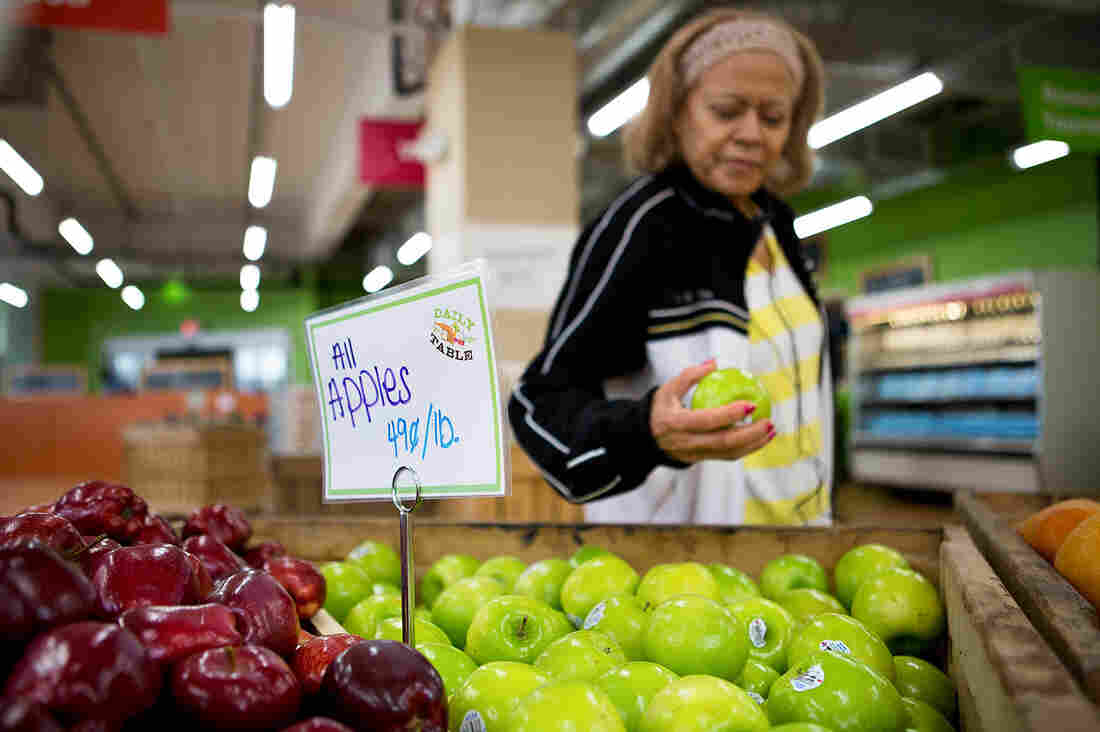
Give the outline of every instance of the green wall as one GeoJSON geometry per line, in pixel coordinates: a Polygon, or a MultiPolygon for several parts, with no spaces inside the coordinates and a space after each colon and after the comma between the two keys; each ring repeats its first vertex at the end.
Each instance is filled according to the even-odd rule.
{"type": "MultiPolygon", "coordinates": [[[[945,281],[1019,269],[1097,269],[1098,250],[1096,161],[1092,156],[1072,156],[1024,171],[1014,171],[1000,156],[955,172],[942,184],[879,202],[870,217],[828,231],[823,290],[832,296],[858,294],[861,272],[916,254],[931,254],[935,281],[945,281]]],[[[804,213],[867,190],[833,190],[808,193],[791,200],[797,212],[804,213]]]]}

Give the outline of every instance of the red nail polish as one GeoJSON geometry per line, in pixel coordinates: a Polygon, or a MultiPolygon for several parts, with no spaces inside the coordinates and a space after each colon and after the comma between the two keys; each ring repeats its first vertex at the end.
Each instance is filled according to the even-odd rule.
{"type": "Polygon", "coordinates": [[[769,419],[766,423],[766,427],[769,432],[774,432],[775,428],[774,423],[770,420],[769,419]]]}
{"type": "Polygon", "coordinates": [[[752,404],[750,404],[745,410],[745,414],[747,415],[753,413],[756,409],[756,405],[752,404]]]}

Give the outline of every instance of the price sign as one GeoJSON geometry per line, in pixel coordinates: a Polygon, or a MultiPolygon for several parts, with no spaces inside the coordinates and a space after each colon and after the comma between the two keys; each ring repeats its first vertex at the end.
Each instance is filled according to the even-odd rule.
{"type": "MultiPolygon", "coordinates": [[[[485,281],[486,266],[481,260],[447,275],[422,278],[382,296],[369,297],[309,316],[305,322],[307,342],[322,421],[325,501],[392,500],[392,479],[401,467],[409,467],[419,476],[423,498],[504,496],[506,487],[501,408],[485,281]]],[[[402,498],[415,495],[402,489],[402,498]]]]}

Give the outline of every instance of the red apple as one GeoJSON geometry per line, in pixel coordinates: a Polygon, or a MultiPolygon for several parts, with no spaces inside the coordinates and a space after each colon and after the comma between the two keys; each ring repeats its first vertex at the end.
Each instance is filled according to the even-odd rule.
{"type": "Polygon", "coordinates": [[[307,696],[318,693],[321,687],[322,678],[331,661],[348,648],[364,639],[354,634],[336,634],[325,636],[316,636],[298,646],[292,659],[291,666],[302,685],[303,691],[307,696]]]}
{"type": "Polygon", "coordinates": [[[212,578],[216,582],[240,571],[247,568],[246,563],[226,545],[210,535],[193,535],[183,541],[182,548],[198,558],[203,564],[212,578]]]}
{"type": "Polygon", "coordinates": [[[132,632],[143,643],[153,661],[174,663],[204,650],[226,646],[242,645],[243,637],[236,625],[236,617],[231,609],[219,604],[209,603],[195,606],[155,606],[135,608],[123,612],[118,619],[120,626],[132,632]]]}
{"type": "Polygon", "coordinates": [[[160,605],[190,605],[202,602],[210,586],[209,576],[198,561],[175,545],[138,545],[119,548],[107,553],[98,563],[92,581],[98,596],[97,611],[103,618],[114,619],[129,608],[160,605]]]}
{"type": "Polygon", "coordinates": [[[5,699],[0,701],[0,732],[65,732],[65,728],[58,723],[41,704],[27,699],[5,699]]]}
{"type": "Polygon", "coordinates": [[[308,719],[286,728],[281,732],[353,732],[350,728],[332,719],[324,717],[312,717],[308,719]]]}
{"type": "Polygon", "coordinates": [[[55,504],[54,512],[68,519],[82,534],[97,535],[105,533],[124,544],[130,542],[140,531],[148,511],[147,504],[128,487],[97,480],[82,483],[62,495],[55,504]]]}
{"type": "Polygon", "coordinates": [[[180,541],[175,532],[167,521],[158,515],[150,513],[145,516],[141,528],[132,540],[132,544],[168,544],[179,545],[180,541]]]}
{"type": "Polygon", "coordinates": [[[89,539],[87,548],[81,552],[74,558],[89,579],[93,576],[96,568],[107,553],[121,547],[121,544],[105,535],[89,539]]]}
{"type": "Polygon", "coordinates": [[[250,566],[257,569],[262,569],[264,564],[270,559],[281,556],[286,556],[288,553],[285,547],[280,543],[275,541],[265,541],[247,550],[244,556],[245,562],[250,566]]]}
{"type": "Polygon", "coordinates": [[[0,520],[0,546],[13,540],[25,537],[34,537],[40,539],[64,556],[70,556],[85,548],[87,544],[81,534],[67,519],[52,513],[23,513],[0,520]]]}
{"type": "Polygon", "coordinates": [[[366,640],[351,646],[332,661],[323,676],[321,693],[325,708],[333,717],[357,730],[386,732],[416,728],[422,732],[446,732],[448,720],[446,694],[439,674],[423,655],[399,642],[387,640],[366,640]]]}
{"type": "Polygon", "coordinates": [[[267,729],[284,726],[292,722],[297,714],[301,699],[300,684],[285,661],[270,649],[253,645],[245,645],[206,650],[191,656],[176,666],[172,672],[171,687],[175,701],[180,710],[196,720],[204,728],[226,730],[267,729]]]}
{"type": "Polygon", "coordinates": [[[193,510],[183,527],[183,537],[204,534],[212,536],[236,551],[242,551],[252,533],[252,529],[243,512],[236,508],[225,504],[212,504],[193,510]]]}
{"type": "Polygon", "coordinates": [[[37,634],[57,626],[87,619],[94,610],[96,595],[92,584],[75,565],[68,561],[38,538],[20,538],[0,547],[0,646],[8,653],[37,634]]]}
{"type": "Polygon", "coordinates": [[[209,597],[209,601],[223,604],[232,609],[236,615],[246,643],[265,646],[286,657],[291,657],[296,649],[300,625],[295,603],[287,591],[270,575],[265,572],[249,569],[227,577],[219,583],[209,597]]]}
{"type": "Polygon", "coordinates": [[[300,559],[285,556],[271,559],[266,562],[263,569],[273,576],[290,594],[295,601],[300,620],[310,619],[323,605],[326,597],[326,581],[324,576],[310,563],[300,559]]]}
{"type": "Polygon", "coordinates": [[[60,721],[70,727],[82,722],[96,721],[104,728],[117,728],[125,720],[153,706],[161,688],[161,672],[134,635],[115,624],[84,621],[56,628],[35,638],[7,680],[3,694],[9,698],[21,698],[41,704],[60,721]]]}

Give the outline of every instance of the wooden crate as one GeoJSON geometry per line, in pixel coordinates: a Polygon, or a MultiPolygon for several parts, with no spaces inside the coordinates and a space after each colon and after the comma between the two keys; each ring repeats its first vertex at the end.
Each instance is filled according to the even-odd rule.
{"type": "MultiPolygon", "coordinates": [[[[940,586],[948,613],[948,668],[958,686],[961,729],[985,732],[1047,732],[1050,722],[1058,722],[1060,732],[1076,732],[1100,728],[1096,711],[1063,664],[1040,636],[961,526],[933,529],[696,527],[567,524],[457,523],[423,520],[415,524],[414,563],[418,576],[443,554],[461,551],[482,558],[510,554],[529,562],[553,556],[566,557],[585,544],[596,544],[620,555],[641,573],[657,563],[681,561],[725,562],[757,576],[768,560],[784,553],[798,552],[812,556],[830,570],[845,551],[862,543],[880,542],[900,550],[914,566],[940,586]]],[[[253,523],[255,541],[270,539],[282,542],[292,554],[319,561],[341,559],[362,540],[371,539],[397,544],[397,520],[258,517],[253,523]]]]}
{"type": "Polygon", "coordinates": [[[271,481],[268,473],[266,433],[262,428],[246,424],[198,422],[194,423],[165,423],[132,425],[123,430],[124,480],[158,512],[169,516],[187,513],[195,507],[214,502],[228,503],[249,512],[270,510],[271,481]]]}

